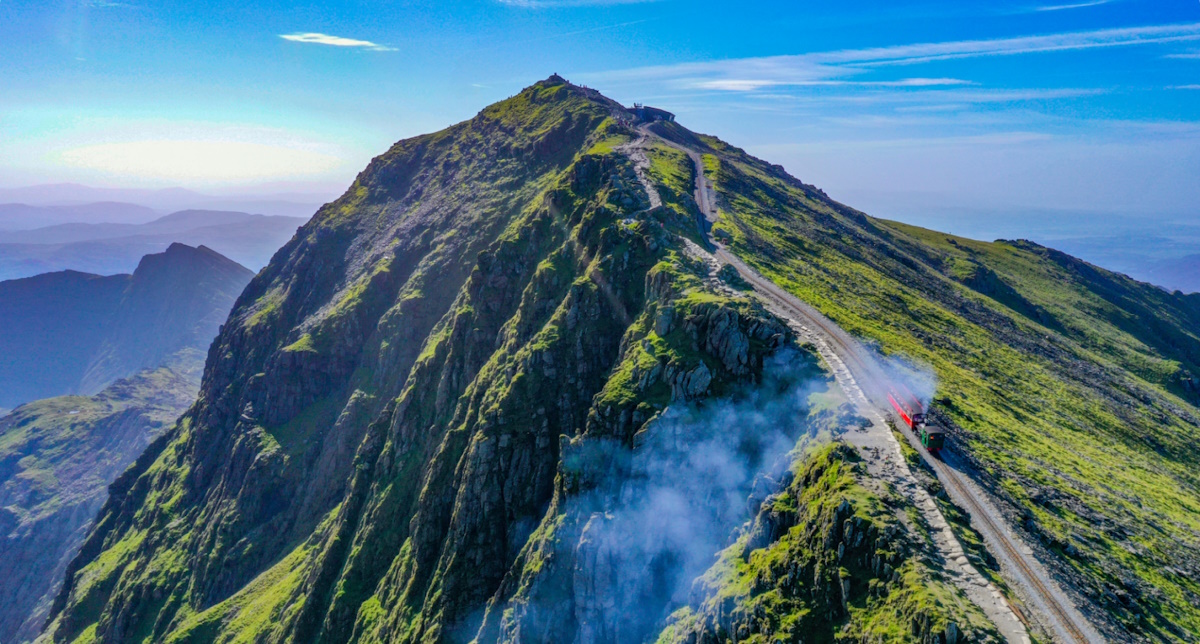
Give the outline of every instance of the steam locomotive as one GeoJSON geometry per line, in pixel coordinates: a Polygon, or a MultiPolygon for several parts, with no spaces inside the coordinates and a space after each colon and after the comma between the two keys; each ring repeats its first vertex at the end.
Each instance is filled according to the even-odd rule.
{"type": "Polygon", "coordinates": [[[889,400],[898,414],[918,438],[922,446],[932,454],[936,454],[944,445],[945,435],[943,430],[935,425],[931,426],[927,423],[927,417],[923,409],[921,402],[902,385],[894,383],[888,394],[889,400]]]}

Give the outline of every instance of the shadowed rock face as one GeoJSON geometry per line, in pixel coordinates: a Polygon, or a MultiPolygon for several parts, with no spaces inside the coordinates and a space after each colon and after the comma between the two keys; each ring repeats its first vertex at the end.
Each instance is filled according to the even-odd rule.
{"type": "Polygon", "coordinates": [[[178,350],[205,350],[240,292],[252,276],[250,271],[204,247],[194,248],[175,243],[162,253],[144,257],[134,274],[104,277],[67,271],[0,283],[0,397],[0,407],[14,407],[27,401],[66,394],[93,395],[115,380],[164,363],[178,350]]]}

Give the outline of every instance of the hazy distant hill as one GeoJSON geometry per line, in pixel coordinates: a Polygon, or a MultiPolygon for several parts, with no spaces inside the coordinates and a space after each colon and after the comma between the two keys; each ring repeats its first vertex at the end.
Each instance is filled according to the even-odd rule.
{"type": "Polygon", "coordinates": [[[1152,269],[1150,279],[1154,282],[1160,284],[1169,289],[1176,289],[1189,293],[1200,292],[1200,253],[1174,260],[1164,261],[1152,269]]]}
{"type": "Polygon", "coordinates": [[[27,230],[0,231],[0,279],[13,279],[55,271],[72,270],[101,274],[131,271],[144,255],[160,252],[174,242],[195,246],[204,245],[254,270],[264,266],[277,249],[291,238],[304,219],[295,217],[269,216],[227,211],[188,210],[178,212],[141,224],[99,223],[68,223],[27,230]]]}
{"type": "Polygon", "coordinates": [[[70,393],[93,394],[118,378],[164,363],[171,355],[184,349],[205,350],[234,301],[253,274],[248,269],[207,248],[172,244],[164,253],[145,256],[132,275],[97,276],[70,270],[0,283],[0,407],[13,407],[27,401],[70,393]]]}
{"type": "MultiPolygon", "coordinates": [[[[165,252],[144,257],[132,275],[100,276],[67,271],[0,283],[0,407],[20,406],[0,419],[0,642],[29,641],[39,630],[70,559],[75,555],[112,482],[195,398],[206,350],[251,272],[208,248],[172,244],[165,252]]],[[[182,213],[159,224],[164,227],[189,218],[182,213]]]]}
{"type": "Polygon", "coordinates": [[[232,211],[184,210],[136,224],[113,222],[90,223],[78,220],[72,222],[27,229],[0,230],[0,244],[65,244],[83,241],[184,232],[198,228],[236,224],[242,224],[253,221],[291,220],[292,218],[262,216],[232,211]]]}
{"type": "Polygon", "coordinates": [[[20,203],[0,203],[0,232],[16,230],[26,230],[75,222],[104,222],[130,224],[136,224],[151,221],[159,215],[158,211],[141,205],[117,202],[98,202],[78,205],[61,205],[43,206],[20,203]]]}

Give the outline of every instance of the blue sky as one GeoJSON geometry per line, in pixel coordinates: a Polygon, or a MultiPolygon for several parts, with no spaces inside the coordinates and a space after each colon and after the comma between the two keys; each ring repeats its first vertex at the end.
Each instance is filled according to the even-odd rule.
{"type": "Polygon", "coordinates": [[[686,127],[714,134],[784,167],[849,204],[889,217],[945,207],[990,212],[1055,210],[1193,216],[1200,198],[1200,6],[1198,0],[1123,0],[750,2],[545,0],[276,2],[116,0],[0,0],[0,187],[67,181],[114,187],[184,186],[214,192],[237,189],[339,192],[367,162],[397,139],[442,128],[555,72],[628,103],[639,100],[674,111],[686,127]]]}

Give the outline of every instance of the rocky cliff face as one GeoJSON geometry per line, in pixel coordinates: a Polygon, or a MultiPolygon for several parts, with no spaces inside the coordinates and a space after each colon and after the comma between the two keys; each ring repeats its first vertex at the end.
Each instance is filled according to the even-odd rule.
{"type": "Polygon", "coordinates": [[[895,496],[871,482],[852,447],[837,444],[815,448],[786,475],[784,488],[766,499],[748,532],[721,554],[718,562],[696,583],[691,604],[677,611],[657,640],[661,643],[715,644],[719,642],[854,642],[905,641],[939,644],[1004,641],[975,605],[960,600],[923,553],[922,537],[888,508],[897,504],[895,496]]]}

